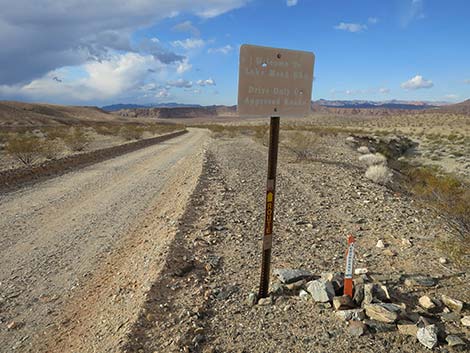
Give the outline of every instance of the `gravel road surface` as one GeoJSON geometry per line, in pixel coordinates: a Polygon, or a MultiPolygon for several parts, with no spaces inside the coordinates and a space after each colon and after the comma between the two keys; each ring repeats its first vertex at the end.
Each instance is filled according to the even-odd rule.
{"type": "Polygon", "coordinates": [[[182,211],[201,171],[203,150],[209,134],[205,130],[191,129],[188,134],[157,145],[146,148],[10,193],[0,194],[0,351],[76,351],[97,351],[114,351],[121,336],[125,334],[126,327],[145,292],[146,284],[158,271],[158,263],[165,255],[164,245],[172,239],[174,220],[182,211]]]}

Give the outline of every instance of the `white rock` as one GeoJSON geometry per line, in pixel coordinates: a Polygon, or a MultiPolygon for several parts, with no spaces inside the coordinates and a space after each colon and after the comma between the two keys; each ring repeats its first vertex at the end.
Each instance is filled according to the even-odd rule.
{"type": "Polygon", "coordinates": [[[439,263],[444,264],[445,264],[449,261],[444,257],[440,257],[439,259],[439,263]]]}
{"type": "Polygon", "coordinates": [[[382,240],[378,240],[377,244],[376,245],[377,248],[385,248],[385,245],[383,241],[382,240]]]}
{"type": "Polygon", "coordinates": [[[368,269],[366,268],[356,268],[354,272],[357,275],[366,274],[368,273],[368,269]]]}
{"type": "Polygon", "coordinates": [[[461,320],[462,325],[467,326],[465,327],[470,327],[470,316],[464,316],[461,320]]]}
{"type": "Polygon", "coordinates": [[[308,301],[310,298],[310,294],[306,291],[302,289],[301,291],[300,289],[299,295],[300,299],[304,301],[308,301]]]}
{"type": "Polygon", "coordinates": [[[438,331],[436,325],[432,324],[418,329],[417,336],[417,338],[421,344],[430,349],[434,348],[436,345],[438,341],[437,332],[438,331]]]}
{"type": "Polygon", "coordinates": [[[331,282],[320,279],[319,280],[315,280],[307,283],[307,290],[310,294],[315,302],[320,302],[325,303],[331,301],[335,295],[334,287],[331,282]]]}
{"type": "Polygon", "coordinates": [[[430,297],[425,295],[419,298],[419,305],[425,309],[432,309],[436,308],[436,305],[430,297]]]}

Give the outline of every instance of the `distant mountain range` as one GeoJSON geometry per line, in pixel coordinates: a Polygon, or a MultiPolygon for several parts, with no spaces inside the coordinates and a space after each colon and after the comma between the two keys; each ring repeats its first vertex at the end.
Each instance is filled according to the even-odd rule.
{"type": "MultiPolygon", "coordinates": [[[[413,110],[420,110],[431,109],[446,106],[452,104],[448,102],[412,101],[393,100],[385,101],[353,100],[329,100],[321,99],[312,102],[313,107],[317,106],[331,108],[340,108],[373,109],[390,109],[413,110]]],[[[121,110],[135,109],[162,108],[203,108],[204,106],[197,104],[186,104],[171,102],[167,103],[142,104],[118,104],[103,106],[102,109],[109,112],[113,112],[121,110]]]]}
{"type": "Polygon", "coordinates": [[[313,101],[313,105],[325,107],[336,108],[346,108],[369,109],[392,109],[415,110],[421,110],[435,108],[451,104],[447,102],[410,101],[393,100],[385,101],[379,101],[357,100],[327,100],[321,99],[316,101],[313,101]]]}
{"type": "Polygon", "coordinates": [[[102,109],[109,112],[118,111],[124,109],[128,109],[151,108],[189,108],[202,107],[201,105],[195,104],[185,104],[170,102],[168,103],[160,103],[140,105],[138,104],[123,104],[121,103],[112,105],[104,106],[100,109],[102,109]]]}

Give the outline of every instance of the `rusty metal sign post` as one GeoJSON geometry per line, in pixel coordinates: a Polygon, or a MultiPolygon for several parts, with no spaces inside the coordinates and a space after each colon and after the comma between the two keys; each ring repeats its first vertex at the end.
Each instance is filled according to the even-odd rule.
{"type": "Polygon", "coordinates": [[[280,124],[280,116],[306,116],[311,110],[311,99],[314,64],[314,54],[309,52],[249,45],[241,45],[240,58],[238,96],[238,112],[241,117],[271,117],[270,124],[267,183],[262,260],[261,276],[258,299],[267,297],[269,293],[269,285],[274,213],[276,177],[280,124]]]}

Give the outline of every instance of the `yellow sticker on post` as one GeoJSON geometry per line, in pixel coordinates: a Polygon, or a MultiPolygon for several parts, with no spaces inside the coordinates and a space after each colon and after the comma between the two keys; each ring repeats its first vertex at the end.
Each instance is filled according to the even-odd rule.
{"type": "Polygon", "coordinates": [[[241,117],[300,116],[307,116],[311,111],[311,100],[315,55],[311,52],[301,51],[250,45],[241,45],[240,54],[238,96],[238,112],[241,117]]]}

